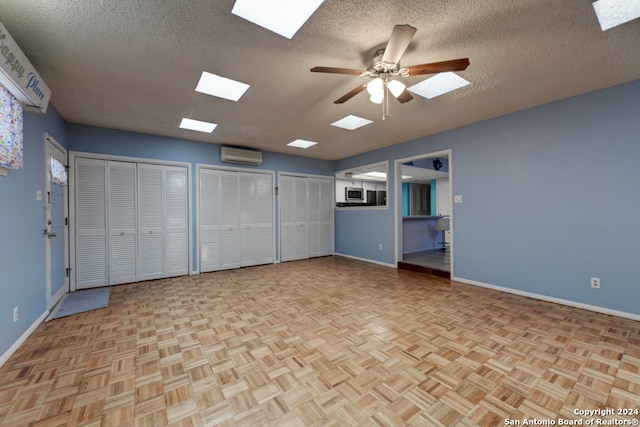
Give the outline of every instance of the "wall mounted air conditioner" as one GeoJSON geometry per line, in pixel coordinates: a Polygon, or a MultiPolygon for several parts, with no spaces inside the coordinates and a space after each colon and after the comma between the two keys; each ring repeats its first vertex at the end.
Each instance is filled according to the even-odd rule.
{"type": "Polygon", "coordinates": [[[251,165],[260,165],[262,162],[262,152],[244,149],[243,149],[222,146],[221,149],[221,162],[244,164],[251,165]]]}
{"type": "Polygon", "coordinates": [[[0,21],[0,83],[16,97],[24,106],[28,110],[46,113],[51,94],[50,90],[8,32],[0,21]]]}

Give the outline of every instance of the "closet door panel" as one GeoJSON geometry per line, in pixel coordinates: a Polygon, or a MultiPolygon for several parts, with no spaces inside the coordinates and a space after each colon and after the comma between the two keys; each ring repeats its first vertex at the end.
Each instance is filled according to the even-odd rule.
{"type": "Polygon", "coordinates": [[[163,166],[163,196],[164,228],[163,232],[164,238],[164,277],[188,275],[188,219],[187,168],[180,167],[163,166]]]}
{"type": "Polygon", "coordinates": [[[136,280],[136,190],[135,186],[136,178],[136,164],[125,162],[108,162],[108,190],[109,246],[109,263],[108,276],[110,285],[133,282],[136,280]]]}
{"type": "Polygon", "coordinates": [[[295,232],[296,228],[295,217],[295,178],[288,176],[280,176],[279,181],[279,201],[280,223],[280,258],[281,262],[294,260],[296,255],[295,244],[295,232]]]}
{"type": "Polygon", "coordinates": [[[200,272],[208,272],[220,269],[220,176],[218,171],[201,169],[199,179],[199,216],[200,272]]]}
{"type": "Polygon", "coordinates": [[[137,266],[138,280],[148,280],[162,277],[164,272],[163,235],[163,192],[162,188],[163,178],[162,166],[156,165],[138,164],[138,235],[137,266]]]}
{"type": "Polygon", "coordinates": [[[265,174],[256,174],[256,207],[257,211],[256,226],[256,254],[257,264],[262,264],[273,263],[275,258],[273,236],[274,225],[273,204],[273,176],[265,174]]]}
{"type": "Polygon", "coordinates": [[[106,162],[101,160],[77,158],[75,162],[75,230],[76,234],[75,249],[75,276],[77,289],[83,289],[107,285],[107,233],[106,210],[106,162]]]}
{"type": "Polygon", "coordinates": [[[316,257],[321,255],[321,239],[320,216],[320,182],[315,179],[308,179],[307,185],[308,227],[308,243],[309,257],[316,257]]]}
{"type": "Polygon", "coordinates": [[[234,172],[221,172],[221,192],[222,196],[221,211],[221,218],[222,222],[220,235],[221,249],[221,269],[239,268],[240,264],[240,260],[239,225],[240,221],[239,198],[239,174],[234,172]]]}
{"type": "Polygon", "coordinates": [[[295,178],[294,189],[294,196],[295,204],[294,208],[295,222],[295,259],[304,259],[309,257],[308,202],[308,184],[306,178],[295,178]]]}
{"type": "Polygon", "coordinates": [[[320,223],[321,245],[321,256],[332,255],[334,252],[334,206],[333,181],[330,179],[324,179],[320,181],[320,223]]]}
{"type": "Polygon", "coordinates": [[[240,261],[240,267],[247,266],[256,265],[257,261],[256,243],[256,222],[257,218],[256,203],[256,181],[253,173],[241,173],[239,176],[239,189],[238,198],[240,219],[239,217],[240,261]]]}

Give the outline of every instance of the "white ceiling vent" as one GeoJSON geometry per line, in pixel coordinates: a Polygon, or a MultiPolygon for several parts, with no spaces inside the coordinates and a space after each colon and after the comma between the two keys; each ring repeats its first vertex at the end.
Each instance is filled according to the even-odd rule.
{"type": "Polygon", "coordinates": [[[262,162],[262,152],[250,150],[228,147],[223,146],[221,149],[221,161],[229,163],[235,163],[251,165],[260,165],[262,162]]]}

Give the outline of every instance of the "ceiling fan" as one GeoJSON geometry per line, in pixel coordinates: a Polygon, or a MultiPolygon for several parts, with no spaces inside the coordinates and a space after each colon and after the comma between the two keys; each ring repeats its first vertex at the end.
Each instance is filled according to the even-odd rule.
{"type": "MultiPolygon", "coordinates": [[[[379,104],[388,99],[389,91],[401,104],[412,100],[413,96],[406,89],[406,85],[393,77],[408,77],[452,71],[461,71],[466,69],[470,63],[468,58],[416,65],[405,67],[400,67],[400,60],[410,43],[416,31],[411,25],[395,25],[386,47],[377,51],[374,56],[372,64],[365,70],[318,66],[311,68],[311,72],[355,75],[359,76],[370,77],[372,80],[355,88],[335,101],[334,104],[342,104],[366,89],[371,96],[370,101],[379,104]]],[[[385,117],[383,103],[383,118],[385,117]]]]}

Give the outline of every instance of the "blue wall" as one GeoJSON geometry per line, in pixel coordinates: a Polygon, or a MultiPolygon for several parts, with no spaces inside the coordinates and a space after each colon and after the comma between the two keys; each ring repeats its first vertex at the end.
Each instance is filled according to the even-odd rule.
{"type": "MultiPolygon", "coordinates": [[[[553,103],[335,162],[338,170],[379,161],[399,159],[452,148],[452,194],[463,196],[464,204],[453,204],[454,274],[457,278],[634,314],[640,314],[640,214],[640,138],[640,80],[630,83],[553,103]],[[590,289],[591,276],[600,277],[601,290],[590,289]]],[[[393,250],[372,254],[371,242],[353,243],[362,236],[377,235],[392,247],[392,236],[382,230],[394,229],[394,216],[391,208],[387,213],[359,211],[357,215],[336,214],[336,250],[349,255],[390,263],[394,262],[393,250]]],[[[395,204],[394,185],[390,183],[389,204],[395,204]]]]}
{"type": "Polygon", "coordinates": [[[63,145],[66,140],[64,122],[52,106],[49,107],[46,115],[24,111],[24,137],[23,170],[10,170],[8,176],[0,178],[0,289],[0,356],[6,352],[47,309],[45,258],[45,238],[43,232],[45,225],[45,196],[42,201],[36,201],[36,190],[45,190],[44,153],[44,133],[47,132],[63,145]],[[13,307],[19,307],[19,321],[13,324],[13,307]]]}

